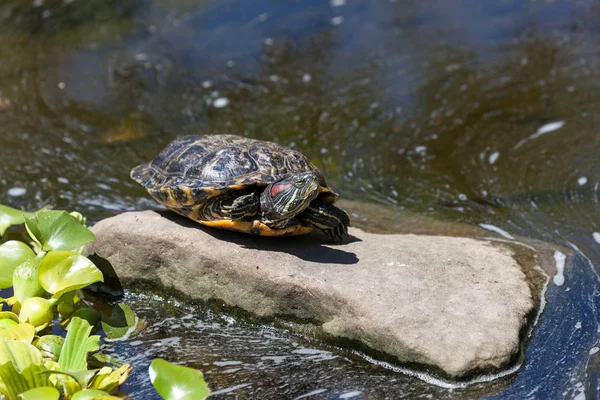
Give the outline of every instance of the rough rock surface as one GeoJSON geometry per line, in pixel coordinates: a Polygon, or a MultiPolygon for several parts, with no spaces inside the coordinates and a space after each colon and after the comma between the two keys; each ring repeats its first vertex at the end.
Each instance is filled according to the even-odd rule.
{"type": "Polygon", "coordinates": [[[192,297],[205,300],[217,299],[260,316],[307,320],[312,321],[329,335],[359,341],[370,348],[395,357],[400,361],[435,366],[451,376],[461,376],[474,371],[505,366],[519,350],[520,333],[534,304],[525,276],[507,246],[487,240],[438,236],[378,235],[350,229],[351,241],[341,244],[330,244],[318,235],[288,238],[265,238],[207,228],[170,214],[146,211],[127,213],[101,221],[93,229],[98,241],[87,249],[109,259],[120,278],[149,280],[192,297]]]}

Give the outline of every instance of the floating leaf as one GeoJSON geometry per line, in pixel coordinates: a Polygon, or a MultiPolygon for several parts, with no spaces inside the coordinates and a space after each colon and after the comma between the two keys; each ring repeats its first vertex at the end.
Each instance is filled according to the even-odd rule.
{"type": "Polygon", "coordinates": [[[21,371],[32,364],[42,364],[42,356],[38,350],[30,344],[16,341],[6,340],[0,337],[0,364],[4,364],[8,362],[14,364],[17,370],[21,371]]]}
{"type": "Polygon", "coordinates": [[[16,267],[35,256],[35,254],[31,248],[24,243],[19,241],[8,241],[1,245],[0,246],[0,289],[8,288],[13,286],[13,273],[16,267]]]}
{"type": "Polygon", "coordinates": [[[11,319],[0,319],[0,331],[8,329],[13,327],[19,324],[19,323],[11,319]]]}
{"type": "Polygon", "coordinates": [[[126,364],[125,361],[115,356],[102,353],[94,353],[88,357],[88,363],[90,367],[97,368],[109,367],[112,368],[119,368],[126,364]]]}
{"type": "Polygon", "coordinates": [[[19,321],[18,315],[12,312],[7,311],[4,311],[0,312],[0,320],[4,320],[4,319],[8,320],[12,320],[18,323],[19,321]]]}
{"type": "Polygon", "coordinates": [[[44,294],[45,292],[40,283],[38,276],[38,269],[41,262],[45,255],[41,254],[33,258],[28,260],[17,267],[13,273],[13,287],[15,296],[21,304],[30,297],[38,297],[44,294]]]}
{"type": "Polygon", "coordinates": [[[103,276],[99,269],[88,259],[78,253],[71,251],[51,251],[44,257],[39,268],[39,279],[42,287],[48,292],[53,294],[55,298],[59,298],[65,293],[83,288],[93,283],[103,281],[103,276]]]}
{"type": "Polygon", "coordinates": [[[54,318],[53,301],[39,297],[32,297],[22,302],[19,316],[19,320],[23,323],[27,322],[36,327],[38,331],[45,328],[54,318]]]}
{"type": "Polygon", "coordinates": [[[62,371],[67,372],[72,372],[85,371],[87,368],[87,356],[89,352],[98,350],[100,346],[100,339],[98,335],[89,336],[92,326],[86,321],[80,318],[74,317],[69,325],[67,334],[59,358],[59,363],[62,371]]]}
{"type": "Polygon", "coordinates": [[[86,224],[87,218],[85,217],[80,213],[76,211],[72,211],[74,212],[70,212],[69,215],[73,216],[81,225],[86,226],[86,224]]]}
{"type": "Polygon", "coordinates": [[[200,371],[186,367],[175,365],[159,358],[152,361],[149,370],[150,379],[157,392],[166,400],[201,400],[206,398],[210,394],[210,390],[204,380],[203,375],[200,371]]]}
{"type": "Polygon", "coordinates": [[[86,369],[86,370],[71,372],[64,372],[60,370],[47,371],[48,374],[61,377],[59,379],[63,385],[66,393],[72,394],[81,390],[88,387],[90,383],[98,372],[98,370],[90,370],[86,369]]]}
{"type": "Polygon", "coordinates": [[[4,384],[4,395],[10,399],[17,399],[18,394],[25,392],[36,387],[49,386],[48,376],[43,373],[46,369],[43,364],[43,361],[40,353],[35,347],[30,344],[19,341],[7,340],[0,337],[0,378],[4,384]]]}
{"type": "Polygon", "coordinates": [[[34,217],[25,219],[26,228],[33,239],[39,243],[43,251],[60,250],[75,250],[83,246],[88,243],[95,241],[95,236],[89,229],[81,224],[76,217],[69,214],[65,211],[52,211],[46,210],[37,213],[34,217]]]}
{"type": "Polygon", "coordinates": [[[1,205],[0,206],[0,236],[3,236],[7,229],[12,225],[18,225],[23,223],[25,217],[32,217],[38,212],[25,212],[21,210],[16,209],[1,205]]]}
{"type": "Polygon", "coordinates": [[[113,371],[110,367],[105,367],[100,370],[90,385],[90,388],[93,388],[109,392],[116,388],[120,385],[125,382],[132,370],[129,364],[125,364],[118,369],[113,371]]]}
{"type": "Polygon", "coordinates": [[[102,390],[106,390],[103,388],[99,387],[103,380],[110,375],[113,371],[113,369],[107,366],[106,366],[99,369],[87,386],[88,389],[102,390]]]}
{"type": "Polygon", "coordinates": [[[72,396],[71,400],[122,400],[121,398],[113,396],[106,392],[99,390],[88,389],[88,390],[79,391],[72,396]]]}
{"type": "Polygon", "coordinates": [[[76,295],[76,291],[72,291],[66,293],[60,297],[59,301],[57,304],[57,309],[60,315],[61,319],[66,320],[74,311],[74,305],[78,299],[76,295]]]}
{"type": "Polygon", "coordinates": [[[64,343],[64,338],[60,336],[56,335],[43,335],[34,343],[35,347],[39,349],[43,357],[56,361],[58,361],[61,350],[64,343]]]}
{"type": "Polygon", "coordinates": [[[23,400],[58,400],[60,395],[59,391],[53,387],[48,386],[44,387],[41,387],[29,390],[19,395],[19,398],[23,400]]]}
{"type": "MultiPolygon", "coordinates": [[[[40,364],[32,364],[20,371],[17,369],[13,363],[8,362],[4,364],[0,365],[0,378],[4,384],[3,390],[1,393],[8,397],[9,400],[18,399],[17,395],[31,389],[38,387],[50,386],[47,376],[46,378],[43,374],[46,370],[44,366],[40,364]]],[[[14,343],[23,343],[21,342],[11,342],[14,343]]]]}
{"type": "Polygon", "coordinates": [[[22,323],[13,326],[7,329],[0,331],[0,337],[6,340],[10,340],[21,341],[27,343],[31,343],[35,335],[35,328],[32,324],[26,323],[22,323]]]}
{"type": "Polygon", "coordinates": [[[74,394],[82,390],[82,388],[77,381],[69,376],[66,376],[58,380],[61,384],[62,386],[62,390],[65,396],[65,397],[69,398],[70,397],[74,394]]]}
{"type": "Polygon", "coordinates": [[[128,305],[119,303],[113,307],[110,317],[103,315],[102,318],[102,326],[107,338],[112,340],[119,339],[127,339],[137,330],[139,319],[132,309],[128,305]]]}
{"type": "Polygon", "coordinates": [[[95,326],[98,321],[100,320],[101,314],[100,312],[91,308],[81,308],[72,313],[70,317],[71,318],[78,317],[83,319],[87,321],[90,325],[95,326]]]}

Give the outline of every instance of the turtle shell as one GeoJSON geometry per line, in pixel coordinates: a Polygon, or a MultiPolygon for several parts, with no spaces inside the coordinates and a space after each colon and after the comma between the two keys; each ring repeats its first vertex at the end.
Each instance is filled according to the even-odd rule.
{"type": "Polygon", "coordinates": [[[309,171],[313,171],[318,174],[321,187],[320,199],[333,204],[339,196],[328,187],[320,171],[301,153],[271,142],[256,140],[234,135],[206,135],[204,136],[185,136],[172,141],[153,161],[132,168],[131,177],[146,188],[155,200],[174,210],[201,205],[209,198],[256,186],[265,186],[288,175],[309,171]]]}

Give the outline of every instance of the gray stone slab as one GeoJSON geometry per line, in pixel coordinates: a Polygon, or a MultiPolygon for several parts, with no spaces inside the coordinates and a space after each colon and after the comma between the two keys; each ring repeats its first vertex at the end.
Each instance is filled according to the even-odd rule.
{"type": "Polygon", "coordinates": [[[329,243],[319,236],[284,238],[265,238],[206,228],[167,213],[147,211],[127,213],[101,221],[92,228],[98,240],[87,249],[109,260],[121,278],[149,280],[190,297],[205,300],[217,299],[261,317],[311,321],[328,335],[357,341],[371,349],[391,355],[400,361],[435,366],[450,376],[463,376],[473,372],[505,367],[519,351],[521,331],[534,307],[531,291],[526,278],[508,246],[487,240],[456,237],[413,235],[377,235],[351,228],[352,239],[345,243],[329,243]]]}

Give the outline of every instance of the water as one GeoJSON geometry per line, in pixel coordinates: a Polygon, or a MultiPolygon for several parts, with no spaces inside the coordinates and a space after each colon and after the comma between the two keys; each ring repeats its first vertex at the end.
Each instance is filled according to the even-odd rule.
{"type": "MultiPolygon", "coordinates": [[[[194,359],[188,362],[181,351],[179,361],[211,372],[206,375],[214,391],[235,387],[221,398],[292,398],[313,393],[310,398],[558,398],[600,398],[600,344],[600,218],[598,214],[600,91],[600,4],[594,1],[364,1],[222,1],[124,0],[118,1],[6,0],[0,6],[0,203],[32,210],[45,205],[80,210],[95,221],[124,211],[156,207],[141,188],[128,179],[129,168],[150,159],[177,135],[209,132],[235,133],[278,142],[299,149],[324,171],[330,185],[340,192],[357,225],[375,231],[396,231],[407,227],[406,216],[413,213],[475,226],[494,226],[509,235],[535,238],[574,249],[574,263],[565,267],[562,286],[551,282],[546,293],[547,305],[518,372],[498,380],[461,389],[443,389],[420,380],[372,366],[357,356],[279,330],[237,321],[212,325],[211,315],[199,318],[197,335],[170,326],[152,307],[141,310],[152,323],[138,345],[120,344],[124,353],[139,361],[138,371],[150,357],[173,354],[176,349],[193,349],[194,359]],[[330,352],[336,357],[315,361],[298,348],[330,352]],[[169,337],[181,338],[164,346],[153,346],[169,337]],[[369,212],[376,205],[385,207],[386,212],[369,212]]],[[[128,393],[150,393],[149,384],[140,376],[127,386],[128,393]]],[[[193,311],[174,307],[182,317],[193,311]]]]}

